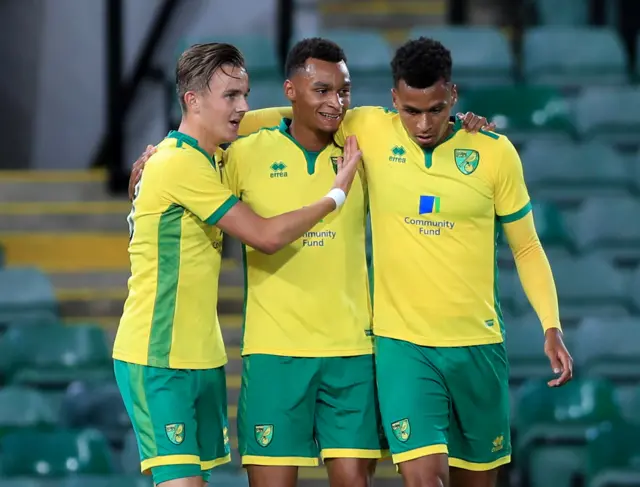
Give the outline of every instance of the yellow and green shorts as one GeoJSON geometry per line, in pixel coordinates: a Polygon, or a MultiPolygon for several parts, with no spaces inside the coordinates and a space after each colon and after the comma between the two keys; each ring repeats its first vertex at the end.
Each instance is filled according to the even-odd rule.
{"type": "Polygon", "coordinates": [[[243,465],[317,466],[319,455],[322,459],[341,458],[366,458],[375,459],[383,457],[387,449],[382,431],[376,394],[374,364],[373,356],[309,358],[254,354],[243,357],[243,374],[238,409],[238,426],[239,448],[243,465]]]}
{"type": "Polygon", "coordinates": [[[477,471],[489,470],[509,462],[511,453],[510,428],[510,406],[508,376],[508,364],[504,343],[462,347],[424,347],[409,342],[383,337],[376,337],[376,369],[381,415],[394,463],[399,463],[432,454],[448,453],[450,466],[477,471]]]}
{"type": "Polygon", "coordinates": [[[137,441],[143,473],[152,474],[155,485],[174,479],[201,476],[208,481],[212,468],[230,462],[230,448],[228,432],[226,381],[224,367],[198,370],[170,369],[133,364],[115,360],[114,365],[116,381],[132,424],[137,441]]]}

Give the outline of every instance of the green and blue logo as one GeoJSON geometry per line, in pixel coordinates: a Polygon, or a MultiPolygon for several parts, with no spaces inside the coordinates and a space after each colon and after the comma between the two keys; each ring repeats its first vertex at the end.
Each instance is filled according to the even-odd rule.
{"type": "Polygon", "coordinates": [[[438,213],[440,212],[440,196],[435,196],[421,195],[419,201],[419,215],[425,214],[438,213]]]}

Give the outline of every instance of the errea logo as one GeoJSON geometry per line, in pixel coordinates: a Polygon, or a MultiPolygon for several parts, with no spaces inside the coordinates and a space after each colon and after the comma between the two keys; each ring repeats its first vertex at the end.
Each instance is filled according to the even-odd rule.
{"type": "Polygon", "coordinates": [[[270,178],[281,178],[286,177],[289,175],[286,171],[287,166],[282,162],[281,161],[277,161],[270,165],[269,167],[271,170],[270,178]]]}
{"type": "Polygon", "coordinates": [[[400,163],[404,163],[406,162],[406,158],[404,157],[406,153],[406,149],[402,146],[393,146],[391,149],[391,154],[389,157],[389,161],[392,162],[400,163]]]}

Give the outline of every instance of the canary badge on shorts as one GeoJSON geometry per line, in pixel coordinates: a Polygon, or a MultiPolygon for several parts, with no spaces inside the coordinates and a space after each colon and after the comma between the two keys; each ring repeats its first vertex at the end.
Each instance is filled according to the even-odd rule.
{"type": "Polygon", "coordinates": [[[409,420],[405,418],[399,421],[397,421],[391,424],[392,430],[396,438],[400,441],[404,443],[408,440],[411,434],[411,426],[409,420]]]}
{"type": "Polygon", "coordinates": [[[168,438],[173,444],[177,445],[181,444],[184,440],[184,432],[185,428],[184,423],[174,423],[165,425],[165,431],[168,438]]]}
{"type": "Polygon", "coordinates": [[[258,444],[263,447],[266,447],[272,442],[274,429],[273,425],[255,425],[255,438],[258,444]]]}

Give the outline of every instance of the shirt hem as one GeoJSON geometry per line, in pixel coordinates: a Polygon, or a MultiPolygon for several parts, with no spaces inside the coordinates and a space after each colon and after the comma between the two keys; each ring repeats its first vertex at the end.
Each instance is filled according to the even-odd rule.
{"type": "Polygon", "coordinates": [[[136,355],[132,355],[125,353],[114,351],[112,355],[113,359],[138,365],[153,367],[173,369],[213,369],[221,367],[229,363],[226,354],[221,360],[201,362],[187,361],[171,361],[169,366],[165,367],[161,367],[156,365],[149,365],[148,358],[144,358],[136,355]]]}
{"type": "Polygon", "coordinates": [[[496,336],[472,338],[440,340],[427,339],[419,336],[404,336],[397,334],[387,332],[384,330],[374,330],[374,335],[378,337],[389,338],[397,340],[406,341],[420,346],[433,347],[461,347],[485,345],[503,343],[504,341],[503,336],[496,336]]]}
{"type": "Polygon", "coordinates": [[[244,356],[256,354],[272,355],[288,357],[316,358],[325,357],[344,357],[368,355],[373,355],[373,347],[368,347],[365,349],[331,350],[289,350],[260,348],[245,348],[240,355],[244,356]]]}

